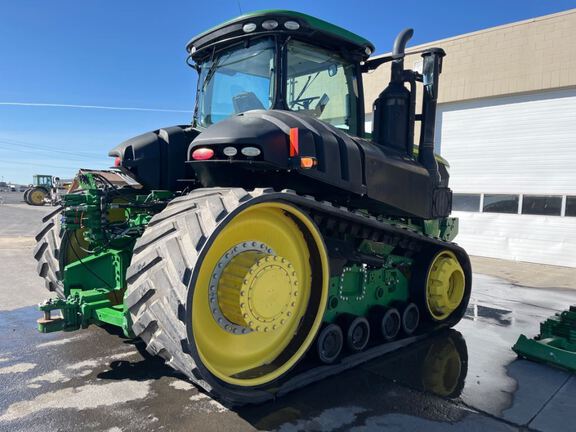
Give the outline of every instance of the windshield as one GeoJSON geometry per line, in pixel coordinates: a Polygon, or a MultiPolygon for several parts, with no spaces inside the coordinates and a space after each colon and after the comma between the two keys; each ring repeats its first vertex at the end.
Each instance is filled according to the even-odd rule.
{"type": "Polygon", "coordinates": [[[288,46],[287,77],[287,103],[290,110],[303,112],[354,134],[357,133],[356,115],[358,102],[358,93],[355,66],[346,62],[336,55],[301,42],[291,41],[288,46]]]}
{"type": "Polygon", "coordinates": [[[218,53],[215,58],[201,64],[201,71],[199,83],[200,89],[197,119],[200,126],[206,127],[234,114],[256,109],[269,109],[272,103],[274,82],[274,43],[272,39],[264,39],[253,43],[249,46],[239,45],[218,53]]]}

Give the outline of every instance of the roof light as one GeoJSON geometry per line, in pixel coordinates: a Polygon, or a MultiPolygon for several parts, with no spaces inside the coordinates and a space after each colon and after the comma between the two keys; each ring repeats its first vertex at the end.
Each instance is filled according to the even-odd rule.
{"type": "Polygon", "coordinates": [[[365,47],[365,52],[367,56],[368,54],[368,56],[372,54],[372,51],[370,47],[365,47]]]}
{"type": "Polygon", "coordinates": [[[122,161],[120,157],[116,157],[114,161],[114,166],[116,167],[120,167],[122,161]]]}
{"type": "Polygon", "coordinates": [[[249,33],[255,31],[257,27],[255,23],[245,23],[242,28],[244,32],[249,33]]]}
{"type": "Polygon", "coordinates": [[[190,54],[194,54],[196,51],[197,50],[195,46],[192,46],[190,49],[190,54]]]}
{"type": "Polygon", "coordinates": [[[266,30],[272,30],[278,27],[278,22],[275,20],[267,20],[263,22],[262,23],[262,28],[264,28],[266,30]]]}
{"type": "Polygon", "coordinates": [[[261,153],[260,149],[259,149],[255,147],[245,147],[241,149],[241,153],[245,156],[250,157],[255,157],[260,155],[261,153]]]}
{"type": "Polygon", "coordinates": [[[223,150],[223,154],[228,157],[232,157],[236,155],[238,152],[238,150],[234,147],[225,147],[223,150]]]}
{"type": "Polygon", "coordinates": [[[294,21],[287,21],[284,23],[284,27],[289,30],[297,30],[300,28],[300,24],[298,22],[294,21]]]}
{"type": "Polygon", "coordinates": [[[199,148],[195,150],[194,150],[192,154],[192,159],[197,160],[206,160],[210,159],[214,156],[214,152],[212,149],[208,148],[199,148]]]}

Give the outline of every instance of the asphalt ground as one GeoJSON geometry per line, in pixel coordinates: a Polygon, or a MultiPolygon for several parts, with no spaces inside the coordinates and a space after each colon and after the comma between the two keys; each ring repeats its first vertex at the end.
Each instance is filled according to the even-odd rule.
{"type": "MultiPolygon", "coordinates": [[[[576,431],[576,377],[564,371],[517,358],[510,348],[521,333],[532,336],[538,332],[539,322],[576,302],[576,290],[564,288],[565,280],[550,278],[547,287],[532,288],[484,274],[475,273],[472,298],[466,317],[452,330],[294,392],[273,402],[240,408],[227,407],[200,392],[157,358],[148,355],[139,341],[122,338],[112,330],[96,327],[69,333],[38,334],[35,322],[39,315],[34,306],[49,295],[36,275],[32,251],[34,244],[33,236],[49,208],[30,207],[22,203],[20,193],[4,193],[5,204],[0,204],[0,431],[157,431],[242,431],[265,430],[296,431],[511,431],[515,430],[576,431]]],[[[523,278],[530,280],[530,270],[523,267],[523,278]]],[[[534,266],[534,278],[543,270],[534,266]]],[[[509,264],[500,262],[501,267],[510,268],[509,264]]]]}

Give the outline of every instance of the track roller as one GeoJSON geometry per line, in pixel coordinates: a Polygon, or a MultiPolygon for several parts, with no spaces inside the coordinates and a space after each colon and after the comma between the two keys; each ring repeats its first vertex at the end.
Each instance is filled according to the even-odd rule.
{"type": "Polygon", "coordinates": [[[343,347],[343,334],[341,328],[336,324],[329,324],[322,329],[319,334],[317,339],[316,346],[317,355],[320,361],[326,364],[331,364],[337,359],[341,352],[343,347]]]}
{"type": "Polygon", "coordinates": [[[382,336],[386,341],[390,341],[394,339],[398,334],[402,326],[402,321],[401,316],[397,308],[392,307],[390,308],[383,308],[382,312],[379,315],[379,320],[380,331],[382,336]]]}
{"type": "Polygon", "coordinates": [[[416,304],[410,302],[404,309],[402,315],[402,328],[403,332],[407,335],[411,335],[417,328],[419,324],[419,320],[420,316],[419,310],[416,304]]]}
{"type": "Polygon", "coordinates": [[[346,347],[353,352],[358,352],[364,350],[368,343],[370,338],[370,325],[368,321],[365,317],[355,316],[346,314],[342,319],[342,323],[346,331],[346,347]]]}

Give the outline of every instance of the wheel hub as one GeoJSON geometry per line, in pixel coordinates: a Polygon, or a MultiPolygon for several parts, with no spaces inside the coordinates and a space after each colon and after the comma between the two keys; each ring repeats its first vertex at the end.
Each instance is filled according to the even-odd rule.
{"type": "Polygon", "coordinates": [[[247,244],[238,245],[226,253],[218,263],[212,279],[210,300],[214,317],[220,326],[231,333],[268,332],[277,330],[293,319],[298,308],[300,289],[294,266],[285,258],[277,255],[263,243],[251,242],[247,244]]]}
{"type": "Polygon", "coordinates": [[[464,275],[461,266],[455,257],[450,254],[445,254],[437,257],[434,262],[431,268],[428,281],[428,306],[433,315],[437,318],[444,318],[457,309],[463,299],[465,286],[464,281],[464,275]]]}

